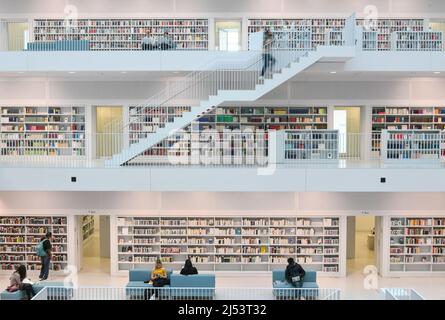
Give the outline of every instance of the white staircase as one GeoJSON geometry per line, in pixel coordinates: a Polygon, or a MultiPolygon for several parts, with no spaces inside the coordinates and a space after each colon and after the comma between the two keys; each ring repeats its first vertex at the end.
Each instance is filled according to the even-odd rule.
{"type": "MultiPolygon", "coordinates": [[[[355,54],[355,47],[350,47],[341,46],[337,47],[320,47],[313,51],[302,52],[292,55],[280,53],[276,55],[278,67],[274,67],[274,71],[270,77],[263,80],[258,80],[259,72],[261,69],[263,62],[259,61],[255,71],[256,77],[252,80],[252,72],[246,77],[251,81],[255,81],[251,84],[252,90],[241,89],[223,90],[216,87],[216,95],[209,95],[207,100],[202,100],[199,105],[192,106],[190,112],[184,112],[181,117],[176,117],[173,122],[166,123],[164,127],[159,128],[153,133],[148,134],[137,142],[124,149],[119,153],[113,155],[111,159],[105,161],[105,165],[114,167],[123,165],[145,152],[173,134],[177,131],[186,127],[192,122],[204,114],[210,111],[226,101],[254,101],[276,88],[321,59],[325,60],[331,58],[337,61],[342,58],[347,59],[352,58],[355,54]]],[[[236,77],[228,81],[238,81],[236,77]]],[[[226,82],[229,80],[225,79],[221,82],[226,82]]],[[[251,70],[245,69],[248,73],[251,70]]]]}

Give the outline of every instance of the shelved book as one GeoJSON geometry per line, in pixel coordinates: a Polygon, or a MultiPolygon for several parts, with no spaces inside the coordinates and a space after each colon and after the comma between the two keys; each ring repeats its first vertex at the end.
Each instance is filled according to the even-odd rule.
{"type": "Polygon", "coordinates": [[[61,271],[68,265],[68,253],[67,216],[0,216],[0,270],[9,272],[20,264],[24,264],[28,270],[40,270],[40,258],[36,254],[36,246],[48,231],[53,233],[52,249],[53,253],[53,258],[50,267],[52,271],[61,271]]]}
{"type": "Polygon", "coordinates": [[[389,272],[401,273],[412,272],[445,272],[445,263],[444,259],[445,245],[444,236],[445,232],[444,217],[390,217],[390,223],[389,272]]]}
{"type": "Polygon", "coordinates": [[[163,36],[164,32],[168,32],[175,44],[176,50],[208,50],[208,19],[78,19],[74,20],[54,19],[35,19],[34,24],[33,33],[35,42],[42,42],[67,40],[74,41],[85,40],[89,41],[89,50],[141,50],[141,41],[149,29],[154,37],[159,37],[163,36]]]}
{"type": "Polygon", "coordinates": [[[380,152],[381,148],[380,142],[382,130],[434,130],[445,130],[445,107],[437,106],[416,107],[404,106],[374,106],[372,109],[372,115],[371,124],[372,128],[371,147],[371,152],[380,152]]]}
{"type": "Polygon", "coordinates": [[[339,217],[235,217],[214,217],[208,216],[192,217],[162,217],[122,216],[117,218],[117,271],[123,271],[148,264],[148,268],[159,258],[163,259],[170,268],[179,269],[187,257],[192,257],[200,270],[215,271],[269,271],[276,264],[285,264],[289,255],[304,260],[305,268],[322,272],[338,273],[340,269],[340,230],[339,217]]]}
{"type": "Polygon", "coordinates": [[[21,106],[12,106],[10,107],[0,107],[0,155],[7,156],[59,156],[82,157],[86,155],[85,114],[85,107],[79,106],[45,106],[41,107],[21,106]]]}

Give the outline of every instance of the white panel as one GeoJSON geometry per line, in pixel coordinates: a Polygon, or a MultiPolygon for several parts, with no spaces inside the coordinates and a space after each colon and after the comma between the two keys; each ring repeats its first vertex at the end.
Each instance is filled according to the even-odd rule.
{"type": "Polygon", "coordinates": [[[46,99],[45,82],[25,81],[0,81],[0,99],[12,99],[23,98],[24,96],[28,96],[37,99],[46,99]]]}
{"type": "Polygon", "coordinates": [[[107,169],[66,169],[36,168],[8,169],[0,168],[0,176],[3,182],[0,186],[0,190],[14,191],[45,191],[49,190],[70,191],[148,191],[150,184],[150,171],[146,169],[113,170],[107,169]],[[77,182],[71,182],[72,176],[77,177],[77,182]]]}
{"type": "Polygon", "coordinates": [[[331,82],[321,81],[319,82],[292,82],[290,90],[290,99],[309,100],[326,100],[330,102],[333,100],[346,100],[350,101],[357,100],[388,100],[407,99],[409,96],[409,82],[405,81],[391,82],[367,82],[363,81],[353,82],[331,82]]]}
{"type": "Polygon", "coordinates": [[[272,170],[270,175],[259,175],[260,171],[256,169],[213,168],[205,169],[193,169],[153,168],[151,171],[151,191],[182,191],[186,190],[191,191],[267,191],[271,190],[278,191],[303,191],[305,187],[305,181],[304,170],[300,169],[281,169],[274,172],[272,170]]]}
{"type": "Polygon", "coordinates": [[[423,211],[436,211],[445,210],[445,193],[418,193],[378,192],[354,192],[348,193],[336,192],[328,193],[308,192],[299,194],[299,210],[308,212],[315,211],[348,211],[352,214],[361,214],[362,209],[368,211],[372,214],[376,212],[395,212],[416,211],[420,214],[423,211]]]}
{"type": "Polygon", "coordinates": [[[214,199],[215,203],[215,210],[227,210],[250,211],[271,211],[269,212],[277,211],[291,211],[296,212],[295,193],[271,192],[266,193],[262,192],[245,192],[237,193],[217,193],[214,199]]]}
{"type": "Polygon", "coordinates": [[[51,99],[102,99],[106,100],[115,99],[139,99],[144,100],[155,94],[165,88],[165,83],[159,82],[142,82],[138,81],[120,82],[95,81],[93,82],[85,81],[81,82],[77,81],[69,81],[63,82],[51,81],[49,84],[49,93],[51,99]]]}
{"type": "Polygon", "coordinates": [[[237,0],[227,0],[223,1],[217,0],[176,0],[176,12],[181,12],[194,13],[207,12],[215,14],[216,16],[220,13],[229,12],[275,12],[280,11],[280,5],[277,6],[277,0],[273,1],[261,0],[245,0],[241,1],[237,0]]]}

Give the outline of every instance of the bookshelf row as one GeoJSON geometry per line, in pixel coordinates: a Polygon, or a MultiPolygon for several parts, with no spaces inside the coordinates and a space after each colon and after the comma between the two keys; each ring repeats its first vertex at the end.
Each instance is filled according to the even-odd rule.
{"type": "Polygon", "coordinates": [[[390,217],[389,272],[445,272],[445,217],[390,217]]]}
{"type": "MultiPolygon", "coordinates": [[[[358,25],[363,27],[363,34],[362,39],[363,49],[367,51],[375,50],[380,51],[387,51],[397,47],[392,44],[393,39],[398,37],[393,33],[401,33],[406,32],[411,34],[415,34],[421,32],[429,31],[429,21],[425,19],[371,19],[367,20],[361,19],[356,19],[358,25]]],[[[405,47],[406,42],[399,42],[400,48],[405,47]]],[[[398,39],[402,41],[402,38],[398,39]]]]}
{"type": "Polygon", "coordinates": [[[66,216],[0,216],[0,271],[8,271],[13,270],[18,264],[24,264],[28,270],[40,270],[40,258],[36,254],[36,246],[48,231],[53,233],[52,249],[53,253],[50,269],[54,271],[61,271],[67,266],[68,262],[68,229],[66,216]]]}
{"type": "Polygon", "coordinates": [[[398,106],[384,107],[386,106],[374,106],[372,109],[372,117],[371,122],[372,132],[371,151],[376,152],[380,152],[381,146],[381,134],[382,130],[429,130],[433,129],[438,130],[445,130],[445,107],[436,106],[420,107],[398,106]]]}
{"type": "MultiPolygon", "coordinates": [[[[298,107],[288,106],[277,107],[267,106],[246,107],[242,106],[221,106],[200,117],[193,125],[193,132],[209,130],[236,130],[257,132],[259,130],[282,130],[286,129],[297,130],[328,129],[328,122],[327,107],[323,106],[298,107]]],[[[139,139],[147,134],[155,131],[167,122],[174,121],[175,118],[181,116],[183,112],[188,112],[191,107],[179,106],[177,107],[153,108],[140,108],[130,107],[130,125],[129,129],[130,137],[130,143],[136,143],[139,139]]],[[[174,145],[178,146],[178,139],[172,136],[158,144],[151,149],[145,152],[145,156],[165,157],[169,155],[169,150],[174,145]]],[[[181,149],[189,155],[190,151],[190,142],[183,140],[181,149]]],[[[238,151],[232,150],[233,154],[238,151]]],[[[186,129],[190,130],[191,126],[186,129]]]]}
{"type": "Polygon", "coordinates": [[[345,25],[346,19],[340,18],[336,18],[332,19],[328,18],[322,19],[319,18],[315,19],[248,19],[248,35],[268,29],[273,32],[273,37],[279,48],[306,49],[310,50],[315,48],[319,45],[342,45],[344,39],[342,31],[345,25]]]}
{"type": "Polygon", "coordinates": [[[69,156],[84,156],[86,152],[85,133],[85,127],[86,123],[85,114],[85,107],[77,106],[13,106],[9,107],[5,106],[0,108],[0,155],[11,155],[15,156],[20,155],[45,155],[54,156],[58,155],[69,156]]]}
{"type": "Polygon", "coordinates": [[[444,146],[442,142],[442,135],[440,130],[383,130],[382,135],[382,144],[383,142],[382,155],[385,160],[440,160],[441,154],[441,150],[444,146]]]}
{"type": "Polygon", "coordinates": [[[88,40],[90,43],[90,50],[141,50],[141,40],[149,29],[152,33],[153,37],[159,37],[163,36],[164,32],[168,32],[177,49],[198,50],[208,50],[208,19],[85,19],[73,20],[53,19],[39,19],[34,21],[34,38],[35,42],[46,41],[74,40],[88,40]]]}
{"type": "Polygon", "coordinates": [[[95,223],[94,216],[90,215],[86,215],[88,216],[82,216],[82,231],[83,241],[85,242],[89,240],[94,235],[95,229],[95,223]]]}
{"type": "Polygon", "coordinates": [[[384,50],[403,51],[443,51],[443,36],[442,32],[432,31],[419,31],[411,32],[413,31],[395,32],[390,35],[390,41],[382,40],[382,37],[375,31],[363,31],[362,36],[362,49],[365,51],[380,51],[384,50]]]}
{"type": "Polygon", "coordinates": [[[181,267],[186,258],[190,258],[200,270],[221,271],[266,271],[277,265],[285,265],[288,257],[292,256],[306,268],[323,272],[338,273],[340,264],[340,226],[338,217],[276,217],[272,218],[256,217],[190,217],[186,218],[172,217],[118,217],[116,227],[118,272],[134,268],[144,268],[152,266],[158,257],[169,267],[176,269],[181,267]]]}
{"type": "Polygon", "coordinates": [[[338,148],[339,142],[338,131],[336,130],[291,130],[279,132],[284,135],[284,161],[307,160],[334,160],[338,159],[338,148]]]}

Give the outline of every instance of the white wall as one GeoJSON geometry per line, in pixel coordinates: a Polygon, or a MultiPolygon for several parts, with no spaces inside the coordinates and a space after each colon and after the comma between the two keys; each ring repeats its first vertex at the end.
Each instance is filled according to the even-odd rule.
{"type": "MultiPolygon", "coordinates": [[[[125,1],[117,0],[70,0],[70,4],[76,6],[80,16],[94,15],[99,16],[121,16],[125,15],[154,16],[162,14],[169,17],[184,15],[210,15],[226,17],[223,13],[236,15],[248,13],[258,15],[289,15],[338,14],[345,14],[353,12],[363,15],[364,8],[369,5],[375,5],[381,15],[410,16],[426,15],[435,16],[439,13],[445,11],[445,3],[440,0],[375,0],[371,2],[367,0],[344,0],[340,1],[324,0],[276,0],[272,1],[264,0],[223,0],[129,0],[125,1]]],[[[62,15],[67,2],[59,0],[46,0],[42,1],[26,0],[1,0],[0,5],[0,12],[4,15],[21,14],[50,15],[62,15]]]]}
{"type": "MultiPolygon", "coordinates": [[[[241,105],[260,105],[276,103],[296,104],[317,103],[332,105],[370,105],[401,104],[418,105],[445,104],[445,79],[418,78],[395,81],[291,81],[282,85],[255,102],[249,103],[245,102],[241,105]]],[[[166,86],[168,82],[144,81],[71,81],[36,79],[19,80],[15,79],[0,79],[0,105],[17,104],[27,104],[72,103],[124,105],[130,103],[141,103],[166,86]]]]}
{"type": "Polygon", "coordinates": [[[277,215],[284,214],[327,214],[362,215],[363,210],[368,210],[370,215],[407,214],[424,215],[433,214],[445,214],[445,193],[385,193],[373,192],[359,193],[355,192],[345,193],[340,192],[304,193],[282,192],[112,192],[0,192],[0,215],[32,213],[61,214],[87,214],[91,210],[100,215],[117,214],[176,214],[180,215],[227,214],[277,215]]]}

